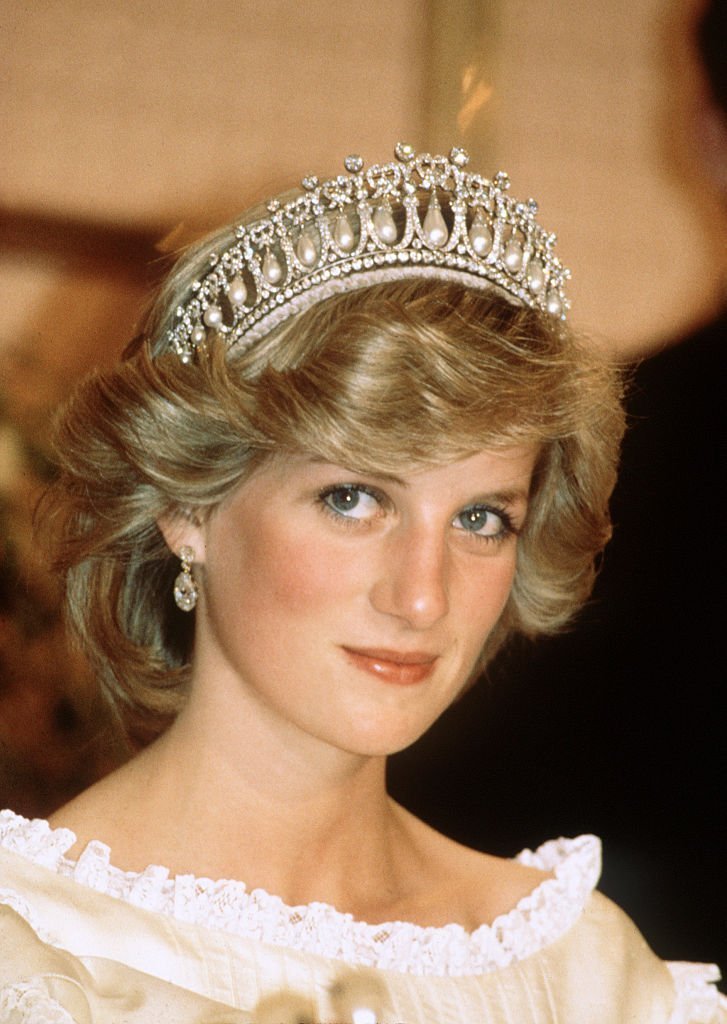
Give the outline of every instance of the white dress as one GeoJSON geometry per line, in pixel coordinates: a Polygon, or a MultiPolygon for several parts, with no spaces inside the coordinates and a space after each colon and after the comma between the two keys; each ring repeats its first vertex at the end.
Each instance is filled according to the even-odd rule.
{"type": "Polygon", "coordinates": [[[665,964],[652,953],[628,917],[594,889],[600,873],[600,843],[592,836],[552,841],[518,856],[519,862],[555,873],[508,913],[468,934],[460,925],[423,927],[404,922],[369,926],[320,902],[296,908],[261,890],[248,891],[243,882],[176,876],[155,865],[140,873],[123,872],[111,864],[109,847],[92,841],[75,862],[64,856],[76,841],[72,832],[0,811],[0,1023],[5,1024],[159,1024],[286,1024],[303,1020],[321,1024],[358,1020],[380,1024],[727,1024],[727,1003],[714,986],[719,973],[709,965],[665,964]]]}

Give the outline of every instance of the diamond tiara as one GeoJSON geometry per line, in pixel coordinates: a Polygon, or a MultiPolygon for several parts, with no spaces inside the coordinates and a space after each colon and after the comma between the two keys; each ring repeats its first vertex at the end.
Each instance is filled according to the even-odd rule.
{"type": "Polygon", "coordinates": [[[284,321],[332,295],[392,280],[420,277],[457,281],[471,288],[494,289],[562,321],[569,306],[563,287],[570,275],[553,252],[556,237],[535,223],[536,201],[518,202],[506,194],[510,186],[507,174],[500,172],[491,180],[464,171],[470,159],[465,149],[453,148],[448,156],[417,154],[411,146],[399,142],[393,162],[371,166],[367,171],[360,156],[348,156],[344,162],[346,173],[324,181],[312,176],[302,179],[302,192],[289,199],[270,199],[266,217],[237,225],[234,240],[224,251],[209,254],[207,272],[192,283],[189,295],[175,310],[173,323],[165,335],[164,350],[171,349],[186,363],[212,332],[224,336],[229,346],[247,347],[284,321]]]}

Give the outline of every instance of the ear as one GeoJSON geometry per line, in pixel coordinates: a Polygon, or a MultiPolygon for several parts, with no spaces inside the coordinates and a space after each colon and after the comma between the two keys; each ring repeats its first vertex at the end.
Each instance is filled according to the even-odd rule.
{"type": "Polygon", "coordinates": [[[194,563],[201,564],[205,562],[206,534],[205,525],[190,513],[177,512],[158,518],[157,524],[168,547],[177,558],[183,546],[190,546],[195,553],[194,563]]]}

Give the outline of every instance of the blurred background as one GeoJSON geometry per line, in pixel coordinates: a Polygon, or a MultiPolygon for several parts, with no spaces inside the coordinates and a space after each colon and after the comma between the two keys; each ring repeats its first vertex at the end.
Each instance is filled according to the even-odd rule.
{"type": "Polygon", "coordinates": [[[543,224],[558,231],[560,255],[574,270],[572,323],[627,364],[649,357],[635,378],[630,409],[635,428],[615,506],[616,537],[591,608],[576,632],[530,650],[516,649],[421,742],[393,764],[392,789],[414,810],[467,843],[507,854],[560,833],[596,831],[606,840],[605,890],[629,910],[660,954],[678,958],[727,959],[723,730],[716,708],[723,678],[724,532],[717,495],[717,452],[725,442],[722,404],[727,186],[725,127],[714,82],[705,71],[705,48],[724,52],[724,6],[704,30],[704,0],[542,0],[318,0],[114,2],[110,0],[0,0],[0,804],[27,815],[45,815],[114,764],[122,754],[104,734],[104,714],[82,661],[65,642],[56,592],[33,536],[32,509],[52,471],[46,448],[50,418],[79,375],[117,358],[168,262],[164,254],[308,173],[334,173],[347,153],[358,152],[369,162],[390,159],[397,139],[442,152],[463,144],[483,174],[508,169],[516,196],[538,198],[543,224]]]}

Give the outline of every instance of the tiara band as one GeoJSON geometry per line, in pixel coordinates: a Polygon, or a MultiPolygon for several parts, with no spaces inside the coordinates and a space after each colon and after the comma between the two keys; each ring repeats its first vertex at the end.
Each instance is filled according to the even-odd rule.
{"type": "Polygon", "coordinates": [[[470,158],[464,149],[453,148],[448,156],[415,153],[411,145],[397,144],[394,161],[365,169],[360,156],[348,156],[344,162],[346,173],[324,181],[312,176],[302,179],[302,192],[290,199],[270,199],[266,217],[237,225],[233,242],[226,250],[209,254],[207,271],[193,282],[188,297],[176,308],[173,322],[163,344],[188,363],[211,332],[223,335],[229,347],[247,347],[290,317],[333,295],[392,280],[422,277],[457,281],[471,288],[499,290],[508,297],[563,321],[569,306],[563,287],[570,275],[553,252],[556,236],[536,224],[537,205],[533,199],[521,203],[506,195],[511,183],[502,171],[489,180],[465,170],[470,158]]]}

